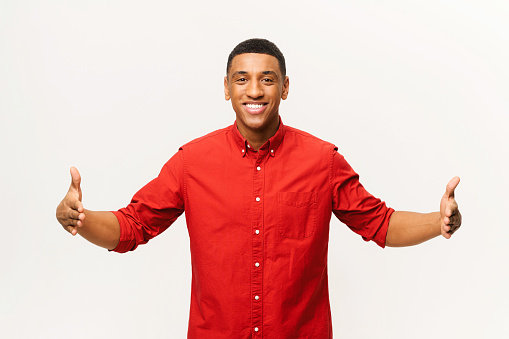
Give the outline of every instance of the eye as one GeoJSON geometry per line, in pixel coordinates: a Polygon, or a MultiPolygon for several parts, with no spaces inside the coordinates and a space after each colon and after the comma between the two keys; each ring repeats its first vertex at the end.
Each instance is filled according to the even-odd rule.
{"type": "Polygon", "coordinates": [[[262,82],[270,83],[275,82],[271,79],[269,78],[265,78],[261,80],[263,81],[262,82]]]}

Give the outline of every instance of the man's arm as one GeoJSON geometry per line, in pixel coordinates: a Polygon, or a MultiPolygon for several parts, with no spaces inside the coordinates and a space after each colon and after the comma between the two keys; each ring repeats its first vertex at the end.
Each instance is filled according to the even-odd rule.
{"type": "Polygon", "coordinates": [[[57,219],[63,227],[66,230],[73,235],[79,234],[89,241],[97,245],[111,250],[115,248],[119,242],[120,236],[120,228],[118,220],[113,213],[109,212],[93,211],[85,210],[82,203],[82,192],[80,186],[81,178],[77,169],[73,167],[70,169],[72,180],[69,190],[64,198],[57,207],[56,214],[57,219]]]}
{"type": "Polygon", "coordinates": [[[454,191],[459,183],[460,179],[456,176],[447,184],[446,191],[442,197],[440,205],[440,212],[429,213],[427,214],[397,211],[392,214],[386,238],[386,246],[397,247],[410,246],[418,244],[433,238],[441,234],[448,240],[454,232],[461,226],[461,215],[454,197],[454,191]]]}

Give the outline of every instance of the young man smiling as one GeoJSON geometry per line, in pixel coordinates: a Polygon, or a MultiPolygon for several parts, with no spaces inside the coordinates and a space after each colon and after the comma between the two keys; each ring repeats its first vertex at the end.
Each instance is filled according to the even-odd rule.
{"type": "Polygon", "coordinates": [[[118,252],[130,251],[164,231],[185,211],[189,234],[193,270],[188,338],[333,338],[328,294],[327,257],[330,218],[333,214],[366,240],[372,240],[382,247],[415,245],[441,234],[447,238],[461,225],[461,217],[453,194],[460,178],[454,178],[448,183],[440,204],[440,211],[427,214],[395,211],[367,192],[359,182],[359,177],[332,145],[304,132],[284,125],[279,116],[279,101],[288,97],[289,85],[283,56],[275,45],[264,39],[251,39],[241,43],[230,53],[224,85],[226,100],[231,100],[237,118],[234,125],[211,133],[184,145],[163,167],[158,177],[137,192],[128,206],[114,212],[97,212],[85,210],[81,202],[80,176],[76,168],[71,168],[72,183],[68,193],[57,208],[57,220],[73,235],[80,234],[93,243],[118,252]]]}
{"type": "Polygon", "coordinates": [[[257,149],[271,137],[275,134],[279,126],[279,105],[281,99],[285,100],[288,95],[289,79],[281,69],[278,60],[272,55],[256,53],[245,53],[235,56],[228,64],[227,75],[224,79],[225,95],[226,100],[231,100],[233,108],[236,113],[236,121],[238,130],[247,140],[251,146],[257,149]]]}

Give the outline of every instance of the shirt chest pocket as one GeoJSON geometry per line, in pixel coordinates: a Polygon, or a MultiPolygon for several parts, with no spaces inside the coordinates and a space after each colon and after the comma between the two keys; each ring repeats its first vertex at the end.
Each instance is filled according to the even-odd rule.
{"type": "Polygon", "coordinates": [[[310,237],[314,234],[316,227],[317,211],[316,192],[278,192],[278,225],[279,231],[282,237],[296,239],[301,239],[310,237]]]}

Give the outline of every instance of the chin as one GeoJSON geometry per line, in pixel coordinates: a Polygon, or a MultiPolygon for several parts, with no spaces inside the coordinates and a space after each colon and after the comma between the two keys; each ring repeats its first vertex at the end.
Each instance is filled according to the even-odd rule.
{"type": "Polygon", "coordinates": [[[267,126],[267,121],[264,119],[259,119],[254,120],[254,119],[252,120],[244,121],[246,126],[251,129],[256,130],[262,129],[267,126]]]}

